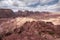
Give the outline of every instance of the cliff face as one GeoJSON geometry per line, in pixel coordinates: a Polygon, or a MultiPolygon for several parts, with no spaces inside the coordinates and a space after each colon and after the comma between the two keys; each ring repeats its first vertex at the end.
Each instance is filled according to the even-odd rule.
{"type": "Polygon", "coordinates": [[[13,17],[14,16],[14,12],[10,9],[0,9],[0,18],[6,18],[13,17]]]}

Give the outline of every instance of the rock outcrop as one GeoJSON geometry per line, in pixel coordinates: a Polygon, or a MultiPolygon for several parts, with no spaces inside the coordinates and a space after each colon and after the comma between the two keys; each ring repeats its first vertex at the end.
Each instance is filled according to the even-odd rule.
{"type": "Polygon", "coordinates": [[[46,18],[52,18],[52,17],[55,17],[56,18],[57,16],[60,16],[60,15],[51,15],[51,14],[49,14],[49,12],[32,12],[32,11],[25,11],[26,12],[18,11],[15,15],[14,12],[11,10],[10,9],[0,9],[0,40],[60,40],[60,25],[55,25],[52,22],[48,21],[48,22],[43,21],[44,19],[43,20],[38,20],[41,17],[41,19],[44,18],[46,19],[46,18]],[[16,17],[16,18],[11,18],[11,17],[16,17]],[[39,18],[36,20],[37,17],[39,18]],[[31,18],[29,18],[30,16],[31,18]],[[35,17],[34,19],[33,17],[35,17]],[[19,16],[17,17],[17,16],[19,16]],[[23,17],[21,18],[21,17],[23,17]],[[31,17],[32,16],[32,17],[31,17]],[[56,16],[56,17],[55,16],[56,16]],[[27,18],[28,17],[28,18],[27,18]]]}
{"type": "Polygon", "coordinates": [[[37,22],[35,21],[31,22],[27,22],[19,28],[16,28],[12,31],[14,32],[9,32],[5,34],[4,33],[1,40],[56,40],[60,38],[59,32],[60,33],[59,29],[59,25],[55,25],[50,22],[38,21],[37,22]]]}
{"type": "Polygon", "coordinates": [[[6,18],[13,17],[15,15],[13,11],[10,9],[0,9],[0,18],[6,18]]]}

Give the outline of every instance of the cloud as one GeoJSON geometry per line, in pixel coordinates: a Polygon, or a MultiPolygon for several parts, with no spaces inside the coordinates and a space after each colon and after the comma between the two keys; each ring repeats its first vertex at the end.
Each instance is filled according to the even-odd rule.
{"type": "Polygon", "coordinates": [[[15,10],[13,11],[18,10],[23,10],[36,11],[60,11],[60,0],[0,0],[0,8],[9,8],[15,10]]]}

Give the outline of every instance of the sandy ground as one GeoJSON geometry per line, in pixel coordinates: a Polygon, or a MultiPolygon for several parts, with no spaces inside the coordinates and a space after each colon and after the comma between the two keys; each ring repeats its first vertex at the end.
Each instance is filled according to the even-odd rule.
{"type": "Polygon", "coordinates": [[[44,19],[46,20],[42,19],[39,19],[41,20],[31,18],[25,17],[26,18],[22,17],[22,18],[19,17],[15,19],[17,23],[17,25],[21,26],[19,25],[21,24],[22,25],[27,21],[31,21],[29,22],[36,21],[40,21],[51,22],[55,25],[60,25],[60,17],[56,18],[44,19]]]}

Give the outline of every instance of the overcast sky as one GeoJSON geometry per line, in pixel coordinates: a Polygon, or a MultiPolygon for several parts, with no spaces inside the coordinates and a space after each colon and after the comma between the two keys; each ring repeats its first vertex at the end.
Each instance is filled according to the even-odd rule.
{"type": "Polygon", "coordinates": [[[0,8],[7,8],[15,10],[14,11],[19,10],[23,10],[36,11],[55,11],[53,12],[58,11],[60,11],[60,0],[0,0],[0,8]]]}

